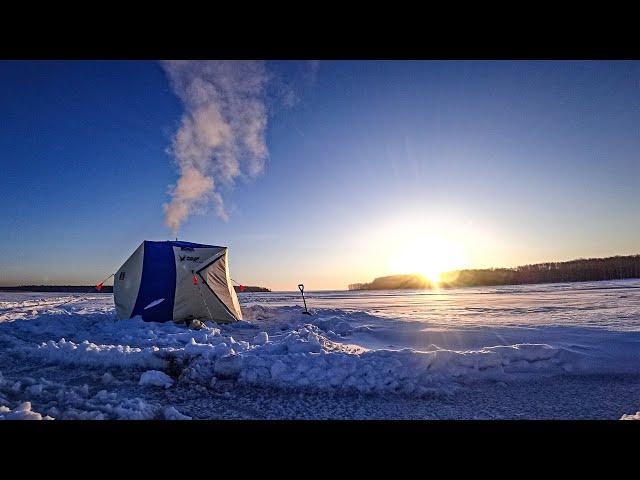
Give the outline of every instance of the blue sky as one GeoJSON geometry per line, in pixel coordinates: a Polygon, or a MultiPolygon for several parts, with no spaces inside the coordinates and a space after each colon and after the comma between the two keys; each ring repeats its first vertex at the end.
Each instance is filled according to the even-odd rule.
{"type": "MultiPolygon", "coordinates": [[[[389,261],[399,247],[424,235],[436,235],[463,247],[466,267],[507,266],[548,260],[639,253],[638,188],[640,184],[640,62],[365,62],[323,61],[316,65],[306,62],[266,62],[272,81],[264,100],[269,115],[264,136],[269,153],[262,174],[219,187],[230,219],[224,221],[212,210],[186,218],[179,230],[180,239],[230,246],[232,276],[239,282],[292,290],[302,280],[311,289],[330,289],[392,273],[389,261]],[[281,85],[288,85],[298,102],[284,102],[279,94],[281,85]]],[[[185,110],[158,62],[4,62],[0,62],[0,284],[91,284],[114,272],[143,239],[172,239],[161,205],[170,199],[168,189],[178,178],[177,168],[168,149],[185,110]]]]}

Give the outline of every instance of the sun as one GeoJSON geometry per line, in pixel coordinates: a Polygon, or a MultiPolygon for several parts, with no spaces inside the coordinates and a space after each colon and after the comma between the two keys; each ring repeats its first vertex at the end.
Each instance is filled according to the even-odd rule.
{"type": "Polygon", "coordinates": [[[425,270],[423,271],[417,273],[419,273],[424,277],[431,283],[436,285],[440,283],[441,279],[441,274],[442,274],[444,270],[441,271],[437,270],[425,270]]]}
{"type": "Polygon", "coordinates": [[[389,269],[394,274],[420,274],[435,285],[441,282],[442,273],[453,270],[463,268],[466,262],[464,251],[460,245],[455,242],[436,235],[431,235],[413,238],[395,246],[389,258],[389,269]]]}

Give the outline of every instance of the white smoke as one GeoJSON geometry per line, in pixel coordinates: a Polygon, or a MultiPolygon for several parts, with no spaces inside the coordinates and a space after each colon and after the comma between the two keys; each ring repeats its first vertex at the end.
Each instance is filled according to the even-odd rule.
{"type": "Polygon", "coordinates": [[[165,213],[165,222],[175,233],[190,214],[203,211],[212,203],[215,207],[217,215],[226,220],[228,216],[219,189],[221,185],[231,186],[236,178],[243,176],[254,177],[263,171],[268,152],[265,140],[267,117],[265,102],[265,87],[268,77],[264,63],[252,61],[166,61],[161,64],[169,77],[173,90],[185,106],[179,129],[174,135],[170,149],[178,166],[180,177],[170,191],[171,201],[163,205],[165,213]]]}

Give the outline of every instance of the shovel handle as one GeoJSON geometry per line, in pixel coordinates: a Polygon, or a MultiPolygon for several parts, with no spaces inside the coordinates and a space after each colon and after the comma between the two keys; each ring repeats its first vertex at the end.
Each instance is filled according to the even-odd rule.
{"type": "Polygon", "coordinates": [[[307,309],[306,302],[304,295],[304,285],[302,284],[298,284],[298,287],[301,293],[305,309],[303,313],[307,314],[311,315],[310,314],[307,309]]]}

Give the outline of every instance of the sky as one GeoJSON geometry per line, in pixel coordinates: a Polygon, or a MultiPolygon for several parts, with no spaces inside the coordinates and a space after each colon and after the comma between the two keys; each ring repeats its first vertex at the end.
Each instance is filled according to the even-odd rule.
{"type": "Polygon", "coordinates": [[[95,284],[117,269],[143,240],[184,240],[230,247],[231,276],[240,283],[292,291],[302,281],[308,290],[338,289],[411,268],[412,261],[441,262],[440,269],[496,267],[579,258],[640,253],[638,194],[640,183],[640,62],[493,61],[270,61],[241,66],[139,61],[0,61],[0,285],[41,284],[95,284]]]}

